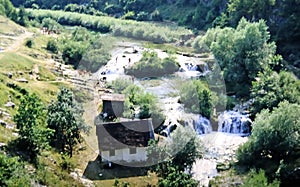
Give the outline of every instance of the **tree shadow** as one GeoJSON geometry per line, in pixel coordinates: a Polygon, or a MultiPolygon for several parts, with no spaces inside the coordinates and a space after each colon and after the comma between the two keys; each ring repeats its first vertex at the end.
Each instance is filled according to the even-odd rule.
{"type": "Polygon", "coordinates": [[[124,178],[140,176],[144,176],[147,175],[147,172],[149,168],[145,167],[133,167],[125,166],[113,163],[112,164],[110,168],[107,163],[104,163],[100,161],[101,159],[99,155],[94,161],[89,161],[87,167],[86,167],[83,175],[87,178],[91,180],[104,180],[109,179],[124,178]]]}

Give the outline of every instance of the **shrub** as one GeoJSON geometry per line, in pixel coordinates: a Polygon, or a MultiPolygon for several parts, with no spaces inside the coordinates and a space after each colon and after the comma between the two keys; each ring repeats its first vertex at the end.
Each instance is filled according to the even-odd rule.
{"type": "Polygon", "coordinates": [[[54,53],[57,53],[58,51],[58,46],[56,41],[52,39],[48,41],[47,44],[46,49],[54,53]]]}
{"type": "Polygon", "coordinates": [[[162,112],[162,111],[158,105],[158,101],[156,97],[153,95],[149,93],[144,92],[141,87],[140,87],[133,84],[129,86],[122,93],[126,95],[126,97],[123,116],[128,118],[132,118],[135,113],[136,109],[137,110],[139,111],[138,116],[141,119],[150,118],[151,116],[153,124],[154,128],[156,128],[160,126],[163,122],[165,118],[165,117],[162,112]]]}
{"type": "Polygon", "coordinates": [[[194,113],[198,113],[205,117],[210,118],[212,110],[213,103],[212,94],[208,87],[205,84],[198,80],[194,80],[194,81],[189,82],[183,86],[180,90],[180,100],[184,105],[185,108],[189,111],[194,113]]]}
{"type": "Polygon", "coordinates": [[[28,39],[27,41],[26,39],[25,45],[30,48],[32,48],[34,44],[34,43],[33,39],[28,39]]]}
{"type": "Polygon", "coordinates": [[[152,51],[153,52],[144,52],[142,58],[139,62],[134,64],[131,68],[127,69],[126,70],[126,74],[133,75],[137,77],[157,77],[169,74],[171,74],[177,71],[179,67],[178,63],[176,62],[174,58],[170,57],[163,59],[159,58],[157,53],[152,51]]]}

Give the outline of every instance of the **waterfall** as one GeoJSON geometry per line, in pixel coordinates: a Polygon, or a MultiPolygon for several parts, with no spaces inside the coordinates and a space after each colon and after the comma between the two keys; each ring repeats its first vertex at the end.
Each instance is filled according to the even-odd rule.
{"type": "MultiPolygon", "coordinates": [[[[186,114],[184,117],[184,119],[180,119],[183,121],[184,126],[189,126],[194,129],[197,133],[199,135],[210,133],[212,132],[212,128],[210,122],[207,118],[200,116],[202,115],[192,114],[186,114]]],[[[175,122],[167,121],[169,122],[165,122],[163,130],[160,131],[160,134],[166,137],[169,137],[172,132],[176,129],[178,125],[181,125],[177,122],[175,122]]]]}
{"type": "Polygon", "coordinates": [[[185,125],[189,125],[190,126],[196,131],[198,135],[210,133],[212,132],[212,127],[209,120],[207,118],[200,116],[202,115],[198,115],[191,118],[190,118],[185,121],[185,125]]]}
{"type": "Polygon", "coordinates": [[[247,114],[243,114],[239,112],[233,111],[226,111],[219,115],[218,120],[218,131],[221,132],[231,133],[235,134],[239,134],[245,136],[249,135],[251,131],[251,126],[252,122],[251,120],[247,114]]]}

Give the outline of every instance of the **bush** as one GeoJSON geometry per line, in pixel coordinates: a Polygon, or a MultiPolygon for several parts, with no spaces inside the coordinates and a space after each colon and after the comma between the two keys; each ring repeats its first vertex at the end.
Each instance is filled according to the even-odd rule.
{"type": "Polygon", "coordinates": [[[25,46],[26,46],[30,48],[32,48],[34,44],[34,43],[33,39],[28,39],[27,41],[26,39],[25,46]]]}
{"type": "Polygon", "coordinates": [[[164,122],[165,118],[160,107],[158,106],[158,102],[157,98],[153,95],[149,93],[144,92],[141,87],[140,87],[133,84],[129,86],[122,92],[124,93],[126,97],[124,109],[124,114],[123,112],[124,117],[131,118],[134,116],[136,111],[138,111],[138,116],[140,119],[151,118],[153,123],[154,128],[158,127],[164,122]]]}
{"type": "Polygon", "coordinates": [[[28,173],[24,167],[23,163],[21,163],[19,162],[17,157],[12,158],[2,154],[1,152],[0,155],[0,186],[22,186],[27,187],[31,186],[31,179],[28,173]]]}
{"type": "Polygon", "coordinates": [[[112,89],[115,93],[119,93],[120,94],[128,87],[133,84],[132,82],[126,79],[122,78],[119,78],[115,80],[111,82],[110,81],[107,85],[107,89],[108,88],[112,89]]]}
{"type": "Polygon", "coordinates": [[[174,73],[175,72],[179,69],[179,66],[175,59],[170,57],[163,59],[159,58],[157,53],[155,52],[144,52],[142,58],[139,62],[134,64],[130,69],[126,69],[126,74],[133,75],[136,77],[157,77],[165,75],[174,73]]]}
{"type": "MultiPolygon", "coordinates": [[[[284,175],[288,176],[290,174],[294,171],[296,171],[297,165],[297,158],[299,158],[299,154],[300,136],[298,132],[300,131],[300,122],[299,118],[300,110],[300,105],[296,104],[291,104],[285,101],[279,104],[278,108],[274,108],[272,112],[268,110],[264,110],[256,116],[253,125],[252,135],[247,142],[238,149],[237,156],[240,165],[246,166],[248,168],[261,168],[265,170],[268,177],[272,178],[284,175]],[[283,165],[289,166],[290,170],[288,171],[281,170],[282,166],[283,165]]],[[[292,176],[286,177],[288,180],[292,176]]]]}
{"type": "Polygon", "coordinates": [[[258,187],[260,186],[265,187],[279,187],[279,182],[277,181],[275,181],[271,183],[269,183],[267,177],[266,179],[265,172],[262,170],[261,169],[258,173],[253,170],[253,171],[250,172],[250,176],[248,177],[247,178],[243,185],[240,186],[243,187],[251,187],[249,186],[258,187]]]}
{"type": "Polygon", "coordinates": [[[184,105],[185,108],[189,111],[194,113],[198,113],[205,117],[210,118],[212,110],[213,103],[212,94],[208,87],[205,84],[198,80],[194,80],[185,84],[180,90],[180,100],[184,105]]]}
{"type": "Polygon", "coordinates": [[[46,49],[54,53],[57,53],[58,51],[58,46],[56,41],[52,39],[50,39],[47,43],[46,49]]]}

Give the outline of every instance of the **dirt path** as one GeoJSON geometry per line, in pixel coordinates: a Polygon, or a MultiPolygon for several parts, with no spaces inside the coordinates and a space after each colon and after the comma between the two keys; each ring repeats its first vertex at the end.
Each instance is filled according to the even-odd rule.
{"type": "Polygon", "coordinates": [[[13,45],[12,43],[9,47],[8,47],[3,50],[3,52],[17,52],[23,44],[25,40],[26,39],[32,36],[33,34],[33,33],[26,31],[24,33],[20,35],[15,37],[10,37],[13,39],[14,39],[13,45]]]}

